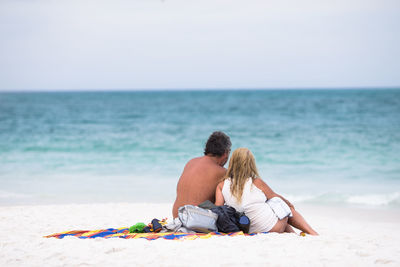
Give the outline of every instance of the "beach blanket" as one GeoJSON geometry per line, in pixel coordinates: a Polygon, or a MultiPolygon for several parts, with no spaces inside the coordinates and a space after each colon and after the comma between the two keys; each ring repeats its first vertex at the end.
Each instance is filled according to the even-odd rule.
{"type": "Polygon", "coordinates": [[[113,238],[136,239],[143,238],[149,240],[153,240],[161,238],[169,240],[182,240],[207,239],[216,236],[252,236],[256,234],[245,234],[241,232],[228,233],[228,234],[216,232],[206,233],[183,233],[177,232],[155,233],[129,233],[129,228],[117,228],[119,229],[110,228],[108,229],[94,230],[80,230],[68,231],[45,236],[45,238],[55,237],[56,238],[61,239],[67,236],[72,236],[77,237],[82,239],[105,238],[113,238]]]}

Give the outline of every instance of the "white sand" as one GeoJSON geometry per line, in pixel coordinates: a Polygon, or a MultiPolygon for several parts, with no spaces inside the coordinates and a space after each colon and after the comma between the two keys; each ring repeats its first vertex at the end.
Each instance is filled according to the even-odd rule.
{"type": "Polygon", "coordinates": [[[400,210],[370,210],[297,205],[298,209],[310,223],[321,235],[317,237],[301,237],[294,234],[269,234],[250,237],[215,237],[203,240],[176,241],[159,239],[154,241],[113,238],[109,239],[100,238],[85,240],[72,237],[61,239],[52,238],[47,239],[42,236],[62,231],[125,227],[141,221],[147,223],[154,218],[170,217],[170,204],[141,204],[124,203],[118,204],[65,205],[0,207],[0,266],[83,266],[96,265],[113,266],[146,266],[150,264],[166,266],[210,265],[225,266],[240,266],[244,265],[263,266],[363,266],[377,265],[400,266],[400,233],[398,226],[400,215],[400,210]]]}

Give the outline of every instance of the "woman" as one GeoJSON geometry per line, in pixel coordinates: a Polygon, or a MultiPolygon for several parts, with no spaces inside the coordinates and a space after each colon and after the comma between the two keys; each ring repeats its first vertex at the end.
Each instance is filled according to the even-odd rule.
{"type": "Polygon", "coordinates": [[[304,219],[294,208],[292,204],[281,196],[275,193],[259,176],[253,154],[246,148],[239,148],[234,151],[230,160],[228,169],[223,181],[218,184],[216,191],[216,205],[221,206],[225,204],[233,207],[240,212],[244,212],[250,218],[250,233],[261,232],[276,232],[280,233],[285,232],[294,232],[291,226],[311,235],[318,235],[304,219]],[[277,213],[282,218],[278,218],[277,213]]]}

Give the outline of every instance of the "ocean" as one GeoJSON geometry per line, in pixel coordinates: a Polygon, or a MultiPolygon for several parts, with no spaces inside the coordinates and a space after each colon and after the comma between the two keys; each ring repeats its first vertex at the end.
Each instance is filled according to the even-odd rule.
{"type": "Polygon", "coordinates": [[[386,208],[400,208],[400,89],[357,89],[322,90],[276,90],[166,91],[38,92],[0,93],[0,205],[111,202],[174,202],[176,184],[185,164],[189,159],[203,155],[204,145],[208,137],[213,131],[220,130],[228,134],[233,144],[232,151],[239,147],[248,147],[255,156],[260,176],[276,191],[295,203],[310,203],[322,205],[341,205],[386,208]]]}

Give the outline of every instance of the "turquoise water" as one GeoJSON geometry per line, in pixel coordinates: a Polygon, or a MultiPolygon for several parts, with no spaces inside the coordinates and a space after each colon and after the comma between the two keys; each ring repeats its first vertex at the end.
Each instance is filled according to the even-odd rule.
{"type": "Polygon", "coordinates": [[[143,202],[170,202],[174,200],[176,183],[185,164],[190,158],[202,155],[204,145],[211,132],[221,129],[231,137],[233,149],[244,146],[252,150],[256,158],[260,174],[272,188],[296,202],[391,207],[400,207],[400,90],[273,90],[267,91],[100,92],[18,93],[0,93],[0,204],[7,204],[138,201],[143,202]]]}

